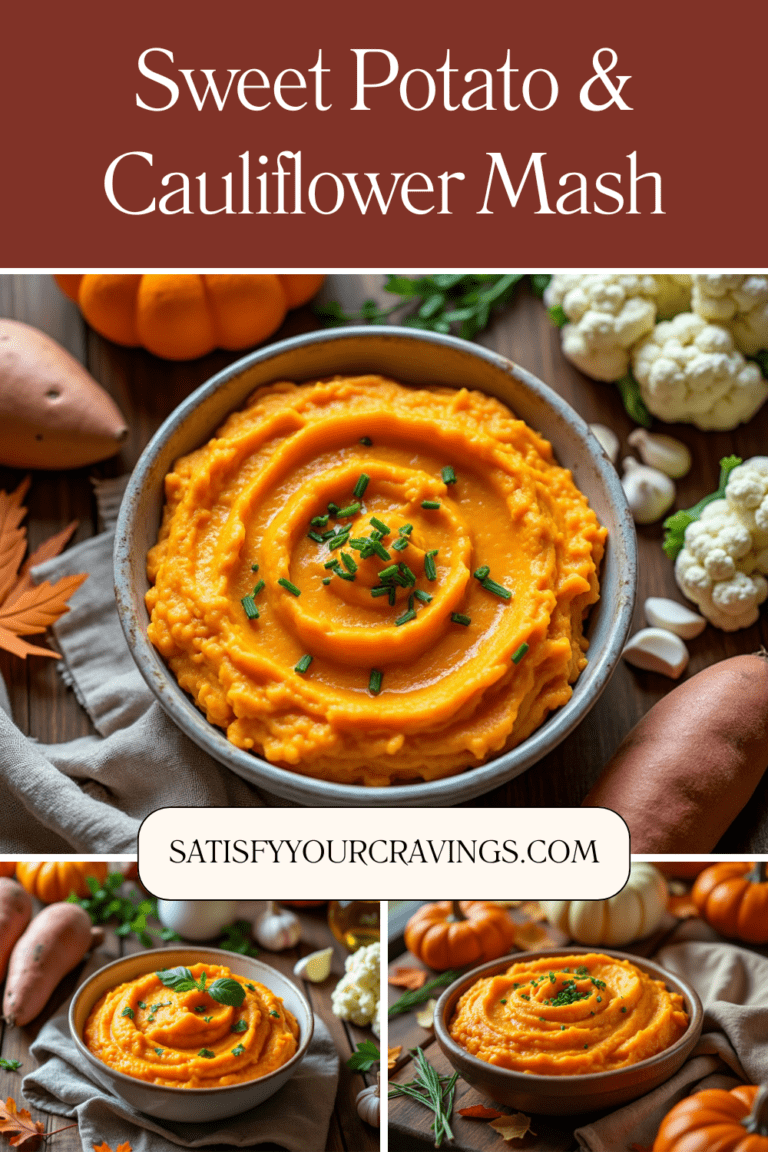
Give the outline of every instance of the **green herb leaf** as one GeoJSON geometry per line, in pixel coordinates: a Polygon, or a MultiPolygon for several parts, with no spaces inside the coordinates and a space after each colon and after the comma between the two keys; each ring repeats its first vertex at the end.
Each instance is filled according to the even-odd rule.
{"type": "Polygon", "coordinates": [[[372,695],[378,695],[381,690],[383,675],[381,671],[375,669],[371,669],[368,688],[372,695]]]}
{"type": "Polygon", "coordinates": [[[259,619],[260,613],[251,595],[247,595],[241,599],[242,606],[248,619],[259,619]]]}
{"type": "Polygon", "coordinates": [[[280,1019],[280,1014],[278,1011],[274,1010],[270,1010],[269,1015],[272,1017],[280,1019]]]}
{"type": "Polygon", "coordinates": [[[370,1040],[366,1040],[356,1045],[356,1052],[352,1054],[346,1062],[346,1067],[353,1071],[367,1072],[375,1065],[379,1064],[380,1060],[380,1052],[375,1043],[370,1040]]]}
{"type": "Polygon", "coordinates": [[[159,1056],[161,1056],[164,1054],[164,1050],[161,1048],[154,1048],[154,1052],[159,1056]]]}
{"type": "Polygon", "coordinates": [[[213,1051],[203,1048],[198,1052],[198,1056],[206,1059],[210,1059],[215,1057],[215,1053],[213,1051]]]}
{"type": "Polygon", "coordinates": [[[449,485],[457,483],[457,477],[454,469],[451,465],[441,468],[441,475],[443,482],[447,485],[449,485]]]}
{"type": "Polygon", "coordinates": [[[685,530],[689,525],[699,519],[704,509],[715,500],[723,498],[730,473],[743,462],[741,457],[733,455],[721,459],[719,482],[717,491],[705,497],[692,507],[686,510],[679,510],[665,520],[663,526],[665,530],[665,534],[662,546],[665,553],[670,559],[675,560],[684,546],[685,540],[685,530]]]}
{"type": "Polygon", "coordinates": [[[422,1003],[426,1003],[432,996],[435,989],[445,987],[453,982],[461,974],[461,970],[449,970],[428,981],[419,989],[412,991],[408,991],[388,1009],[388,1016],[390,1017],[410,1011],[414,1007],[422,1003]]]}
{"type": "Polygon", "coordinates": [[[453,1073],[450,1077],[440,1075],[427,1060],[422,1049],[417,1048],[410,1051],[417,1071],[412,1081],[405,1083],[389,1083],[388,1098],[392,1098],[405,1095],[424,1105],[435,1114],[430,1128],[434,1135],[434,1147],[441,1147],[443,1140],[453,1141],[453,1136],[450,1121],[458,1072],[453,1073]]]}
{"type": "Polygon", "coordinates": [[[298,673],[302,674],[307,672],[313,660],[313,656],[306,654],[296,663],[294,670],[298,673]]]}
{"type": "Polygon", "coordinates": [[[0,1068],[9,1071],[16,1071],[22,1066],[22,1062],[15,1060],[11,1060],[3,1058],[0,1058],[0,1068]]]}
{"type": "MultiPolygon", "coordinates": [[[[183,992],[198,989],[198,984],[194,979],[189,968],[181,966],[170,969],[162,970],[156,973],[162,984],[176,992],[183,992]]],[[[153,1005],[153,1009],[157,1007],[153,1005]]]]}
{"type": "Polygon", "coordinates": [[[230,978],[219,978],[213,982],[207,990],[210,997],[220,1003],[230,1006],[239,1007],[245,999],[245,988],[237,981],[230,978]]]}
{"type": "Polygon", "coordinates": [[[531,289],[534,295],[541,299],[552,278],[550,274],[530,274],[531,289]]]}
{"type": "Polygon", "coordinates": [[[529,650],[529,645],[525,642],[523,642],[512,655],[511,659],[514,664],[519,664],[529,650]]]}
{"type": "Polygon", "coordinates": [[[464,626],[469,626],[471,623],[471,618],[463,614],[457,613],[452,613],[450,617],[452,622],[464,626]]]}
{"type": "Polygon", "coordinates": [[[251,924],[245,920],[239,920],[223,929],[222,937],[218,946],[223,949],[242,955],[256,957],[260,951],[253,945],[251,935],[251,924]]]}
{"type": "Polygon", "coordinates": [[[125,1006],[119,1015],[123,1018],[128,1018],[132,1020],[135,1018],[135,1014],[132,1008],[125,1006]]]}
{"type": "Polygon", "coordinates": [[[232,1054],[236,1057],[241,1056],[246,1050],[242,1044],[238,1044],[235,1048],[231,1050],[232,1054]]]}
{"type": "Polygon", "coordinates": [[[301,595],[300,589],[288,579],[284,578],[281,578],[276,582],[296,597],[301,595]]]}
{"type": "Polygon", "coordinates": [[[230,1032],[237,1034],[243,1033],[248,1030],[248,1024],[244,1019],[240,1019],[230,1028],[230,1032]]]}

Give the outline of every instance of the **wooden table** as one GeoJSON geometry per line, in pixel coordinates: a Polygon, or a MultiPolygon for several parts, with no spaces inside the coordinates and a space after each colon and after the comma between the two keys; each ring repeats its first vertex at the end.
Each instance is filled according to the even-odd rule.
{"type": "MultiPolygon", "coordinates": [[[[115,346],[85,327],[74,305],[62,296],[50,276],[0,276],[0,313],[39,326],[77,355],[116,400],[132,429],[119,457],[93,467],[64,473],[36,472],[28,498],[30,539],[33,546],[75,517],[81,521],[76,540],[96,532],[90,476],[118,475],[132,467],[153,431],[182,399],[209,376],[236,358],[221,351],[187,364],[160,361],[143,351],[115,346]]],[[[629,728],[674,685],[670,680],[620,664],[601,699],[580,726],[561,745],[522,776],[476,800],[471,807],[578,805],[629,728]]],[[[632,426],[613,387],[589,380],[561,356],[559,334],[550,323],[541,302],[522,287],[515,300],[480,337],[482,343],[525,366],[563,395],[587,421],[613,426],[624,444],[632,426]]],[[[0,669],[9,687],[15,719],[22,730],[44,742],[64,741],[90,732],[88,719],[59,677],[53,662],[35,658],[24,662],[0,652],[0,669]]],[[[745,458],[768,450],[768,404],[749,424],[729,433],[702,433],[689,426],[671,426],[670,431],[689,445],[695,461],[691,472],[678,486],[678,507],[688,507],[717,486],[719,458],[734,452],[745,458]]],[[[672,565],[660,550],[661,526],[639,528],[640,581],[635,626],[643,627],[642,604],[649,594],[683,599],[674,581],[672,565]]],[[[690,674],[726,657],[768,646],[768,613],[764,609],[759,624],[731,635],[710,627],[691,644],[690,674]]],[[[717,847],[723,852],[768,851],[768,778],[717,847]]],[[[322,292],[325,299],[337,298],[352,309],[368,296],[391,299],[381,292],[382,276],[332,276],[322,292]]],[[[291,313],[275,340],[319,327],[308,307],[291,313]]],[[[0,468],[0,487],[16,486],[22,473],[0,468]]]]}
{"type": "MultiPolygon", "coordinates": [[[[390,1077],[393,1083],[410,1081],[414,1075],[414,1062],[408,1051],[419,1047],[441,1076],[452,1075],[454,1069],[437,1045],[433,1031],[420,1028],[412,1011],[389,1018],[389,1046],[402,1045],[403,1050],[390,1077]]],[[[494,1103],[459,1077],[456,1087],[451,1125],[456,1139],[453,1144],[442,1146],[452,1152],[498,1152],[504,1146],[501,1138],[486,1121],[464,1118],[458,1115],[459,1109],[479,1104],[494,1108],[494,1103]]],[[[422,1152],[433,1147],[433,1137],[430,1130],[432,1115],[425,1107],[406,1097],[389,1099],[389,1152],[422,1152]]],[[[533,1131],[509,1146],[529,1152],[572,1152],[577,1148],[573,1130],[607,1113],[596,1112],[573,1117],[535,1115],[531,1117],[533,1131]]],[[[652,957],[662,948],[680,923],[669,913],[660,928],[651,936],[623,947],[624,951],[640,957],[652,957]]],[[[406,950],[389,964],[390,971],[399,966],[426,968],[406,950]]],[[[570,942],[564,934],[547,925],[548,932],[559,947],[567,946],[570,942]]],[[[405,989],[389,986],[389,1006],[399,999],[405,989]]],[[[518,921],[523,918],[514,909],[510,914],[518,921]]],[[[752,948],[763,956],[767,954],[766,948],[752,948]]],[[[516,1109],[500,1107],[501,1112],[513,1113],[516,1109]]],[[[436,974],[427,969],[429,979],[436,974]]],[[[526,953],[519,952],[521,960],[526,953]]]]}
{"type": "MultiPolygon", "coordinates": [[[[343,972],[347,951],[333,937],[327,925],[325,908],[296,910],[302,924],[302,937],[299,946],[280,953],[261,950],[258,958],[299,983],[308,998],[314,1012],[326,1025],[336,1046],[340,1060],[340,1076],[326,1143],[327,1152],[375,1152],[380,1146],[379,1131],[365,1124],[356,1114],[356,1096],[366,1084],[375,1083],[375,1072],[363,1074],[349,1071],[344,1064],[362,1040],[376,1040],[370,1030],[340,1021],[331,1011],[331,994],[343,972]],[[293,968],[299,957],[329,946],[334,948],[332,974],[321,984],[310,984],[293,977],[293,968]]],[[[0,1057],[23,1062],[19,1072],[0,1071],[0,1100],[13,1096],[20,1108],[27,1106],[21,1097],[22,1077],[36,1065],[28,1050],[45,1022],[66,1008],[73,993],[85,977],[109,961],[142,950],[142,945],[133,937],[124,940],[108,927],[103,945],[66,977],[57,988],[42,1014],[26,1027],[10,1029],[0,1021],[0,1057]]],[[[90,1152],[92,1148],[82,1145],[77,1128],[58,1135],[52,1147],[58,1152],[90,1152]]],[[[46,1133],[62,1127],[69,1122],[60,1116],[49,1115],[32,1109],[33,1119],[44,1121],[46,1133]]],[[[242,902],[237,914],[251,921],[264,907],[264,902],[242,902]]],[[[223,1146],[214,1144],[203,1147],[201,1152],[223,1152],[223,1146]]],[[[274,1149],[280,1146],[261,1144],[258,1149],[274,1149]]],[[[155,946],[164,946],[159,938],[155,946]]]]}

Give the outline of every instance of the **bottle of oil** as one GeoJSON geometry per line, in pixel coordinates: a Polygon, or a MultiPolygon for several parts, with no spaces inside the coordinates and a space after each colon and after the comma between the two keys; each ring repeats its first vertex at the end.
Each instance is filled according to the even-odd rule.
{"type": "Polygon", "coordinates": [[[379,901],[329,901],[328,922],[334,935],[351,953],[359,948],[379,941],[380,933],[379,901]]]}

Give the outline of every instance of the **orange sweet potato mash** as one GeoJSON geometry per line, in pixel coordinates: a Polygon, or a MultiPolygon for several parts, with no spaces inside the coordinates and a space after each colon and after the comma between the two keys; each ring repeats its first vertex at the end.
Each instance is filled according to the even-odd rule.
{"type": "Polygon", "coordinates": [[[199,982],[204,971],[209,981],[230,977],[243,986],[246,994],[239,1008],[220,1003],[201,990],[177,992],[165,986],[156,973],[149,973],[106,992],[94,1006],[85,1024],[83,1039],[90,1052],[111,1067],[131,1077],[159,1085],[183,1088],[217,1087],[257,1079],[283,1066],[296,1052],[299,1029],[295,1017],[283,1005],[282,1000],[263,985],[234,974],[225,966],[198,964],[190,967],[191,975],[199,982]]]}
{"type": "Polygon", "coordinates": [[[504,974],[480,979],[459,999],[449,1030],[452,1038],[472,1055],[497,1066],[540,1075],[572,1075],[606,1071],[634,1064],[666,1049],[681,1037],[689,1024],[682,998],[629,962],[598,954],[551,957],[513,964],[504,974]]]}
{"type": "Polygon", "coordinates": [[[158,542],[148,555],[150,639],[211,722],[224,728],[230,741],[290,770],[334,781],[378,786],[406,780],[440,778],[474,766],[521,742],[570,697],[573,683],[586,663],[585,615],[598,598],[598,572],[606,534],[567,470],[556,465],[550,445],[495,398],[463,389],[406,387],[383,377],[365,376],[261,387],[204,447],[179,460],[166,478],[166,507],[158,542]]]}

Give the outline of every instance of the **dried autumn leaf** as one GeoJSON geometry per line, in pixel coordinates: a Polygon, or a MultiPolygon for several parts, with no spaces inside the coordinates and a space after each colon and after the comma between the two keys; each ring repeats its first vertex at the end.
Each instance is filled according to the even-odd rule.
{"type": "MultiPolygon", "coordinates": [[[[99,1145],[93,1145],[94,1152],[112,1152],[111,1147],[105,1142],[103,1142],[99,1145]]],[[[114,1152],[132,1152],[131,1146],[127,1141],[117,1146],[114,1152]]]]}
{"type": "Polygon", "coordinates": [[[549,935],[545,927],[537,923],[529,922],[522,925],[517,926],[515,936],[515,945],[522,950],[532,950],[557,946],[557,940],[549,935]]]}
{"type": "Polygon", "coordinates": [[[396,968],[388,975],[388,983],[394,986],[403,987],[413,991],[417,990],[423,986],[426,981],[427,974],[425,970],[412,967],[401,966],[396,968]]]}
{"type": "Polygon", "coordinates": [[[16,582],[3,603],[6,608],[15,602],[28,589],[34,587],[31,576],[31,568],[59,555],[74,533],[78,526],[78,521],[72,521],[69,525],[40,545],[34,552],[30,553],[20,571],[16,582]]]}
{"type": "Polygon", "coordinates": [[[489,1127],[498,1132],[506,1142],[516,1139],[521,1139],[527,1134],[535,1135],[531,1128],[531,1118],[519,1112],[509,1116],[503,1116],[490,1122],[489,1127]]]}
{"type": "Polygon", "coordinates": [[[505,1114],[495,1109],[489,1108],[483,1105],[475,1105],[457,1110],[459,1115],[466,1118],[475,1119],[484,1119],[488,1120],[498,1118],[505,1114]]]}
{"type": "Polygon", "coordinates": [[[19,527],[27,511],[20,503],[29,487],[31,478],[27,477],[10,496],[6,491],[0,491],[0,603],[4,599],[14,582],[26,548],[26,529],[19,527]]]}
{"type": "Polygon", "coordinates": [[[9,1096],[5,1104],[0,1103],[0,1132],[11,1137],[10,1146],[18,1148],[25,1148],[30,1152],[38,1146],[44,1132],[44,1126],[42,1122],[32,1120],[30,1112],[25,1109],[18,1110],[15,1100],[9,1096]]]}
{"type": "Polygon", "coordinates": [[[388,1048],[388,1069],[393,1070],[402,1052],[402,1045],[388,1048]]]}
{"type": "Polygon", "coordinates": [[[519,910],[529,921],[538,922],[546,921],[547,915],[539,901],[525,900],[519,906],[519,910]]]}
{"type": "Polygon", "coordinates": [[[429,1029],[433,1027],[434,1017],[434,1013],[437,1003],[436,999],[430,998],[423,1008],[415,1014],[416,1021],[419,1026],[425,1029],[429,1029]]]}
{"type": "Polygon", "coordinates": [[[684,895],[671,896],[668,905],[668,911],[674,916],[679,919],[684,919],[696,917],[700,914],[689,893],[684,895]]]}

